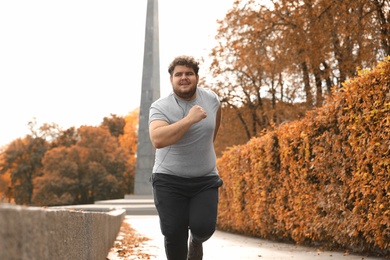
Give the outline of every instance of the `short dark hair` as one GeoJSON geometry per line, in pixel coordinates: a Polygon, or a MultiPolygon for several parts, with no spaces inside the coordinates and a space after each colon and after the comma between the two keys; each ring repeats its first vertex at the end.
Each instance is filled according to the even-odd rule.
{"type": "Polygon", "coordinates": [[[182,55],[175,58],[170,64],[168,68],[168,71],[171,77],[175,67],[178,65],[185,66],[193,68],[194,71],[196,75],[198,75],[199,69],[199,62],[196,61],[193,57],[189,56],[182,55]]]}

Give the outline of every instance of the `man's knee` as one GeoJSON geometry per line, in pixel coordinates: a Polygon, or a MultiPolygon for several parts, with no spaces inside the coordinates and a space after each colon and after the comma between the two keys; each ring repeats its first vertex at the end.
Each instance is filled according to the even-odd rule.
{"type": "Polygon", "coordinates": [[[192,227],[191,228],[191,234],[194,240],[198,242],[204,242],[210,238],[214,233],[215,231],[215,225],[202,225],[204,226],[192,227]]]}

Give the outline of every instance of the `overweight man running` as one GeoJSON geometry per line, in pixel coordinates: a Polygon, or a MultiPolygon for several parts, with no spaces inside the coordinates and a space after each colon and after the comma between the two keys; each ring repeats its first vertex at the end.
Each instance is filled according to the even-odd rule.
{"type": "Polygon", "coordinates": [[[203,88],[198,88],[199,74],[199,63],[191,57],[185,56],[179,56],[173,60],[168,69],[173,92],[169,95],[156,101],[151,105],[149,119],[149,129],[151,142],[156,149],[156,154],[152,177],[154,200],[159,216],[161,231],[164,237],[165,252],[168,260],[201,260],[203,256],[202,243],[209,239],[215,231],[216,226],[218,203],[218,189],[222,184],[216,166],[216,156],[213,143],[216,137],[221,121],[221,107],[218,97],[213,91],[203,88]]]}

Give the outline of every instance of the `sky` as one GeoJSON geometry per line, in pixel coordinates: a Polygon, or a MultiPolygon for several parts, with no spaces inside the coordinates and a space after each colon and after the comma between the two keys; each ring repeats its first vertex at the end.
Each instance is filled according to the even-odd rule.
{"type": "MultiPolygon", "coordinates": [[[[0,1],[0,147],[30,133],[27,124],[35,118],[38,124],[54,123],[65,129],[74,126],[89,125],[96,126],[112,114],[124,116],[140,106],[145,28],[147,0],[44,0],[23,0],[13,1],[0,1]]],[[[222,20],[233,4],[234,0],[213,1],[209,0],[158,0],[159,20],[160,85],[161,96],[168,95],[171,91],[167,67],[174,57],[181,55],[191,55],[198,59],[206,58],[216,43],[214,38],[218,27],[217,20],[222,20]]],[[[205,74],[207,68],[200,68],[200,76],[205,74]]]]}

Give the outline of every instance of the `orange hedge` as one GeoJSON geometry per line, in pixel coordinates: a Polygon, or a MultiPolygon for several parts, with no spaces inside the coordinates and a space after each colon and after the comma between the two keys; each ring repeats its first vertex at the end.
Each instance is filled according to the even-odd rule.
{"type": "Polygon", "coordinates": [[[378,64],[376,69],[360,71],[357,77],[345,83],[343,88],[332,96],[326,105],[311,112],[302,120],[280,126],[277,130],[270,132],[243,145],[229,148],[218,161],[218,168],[224,183],[221,189],[218,222],[219,229],[281,241],[294,241],[300,244],[320,244],[325,246],[342,248],[357,252],[374,252],[386,256],[390,256],[390,100],[390,58],[378,64]]]}

